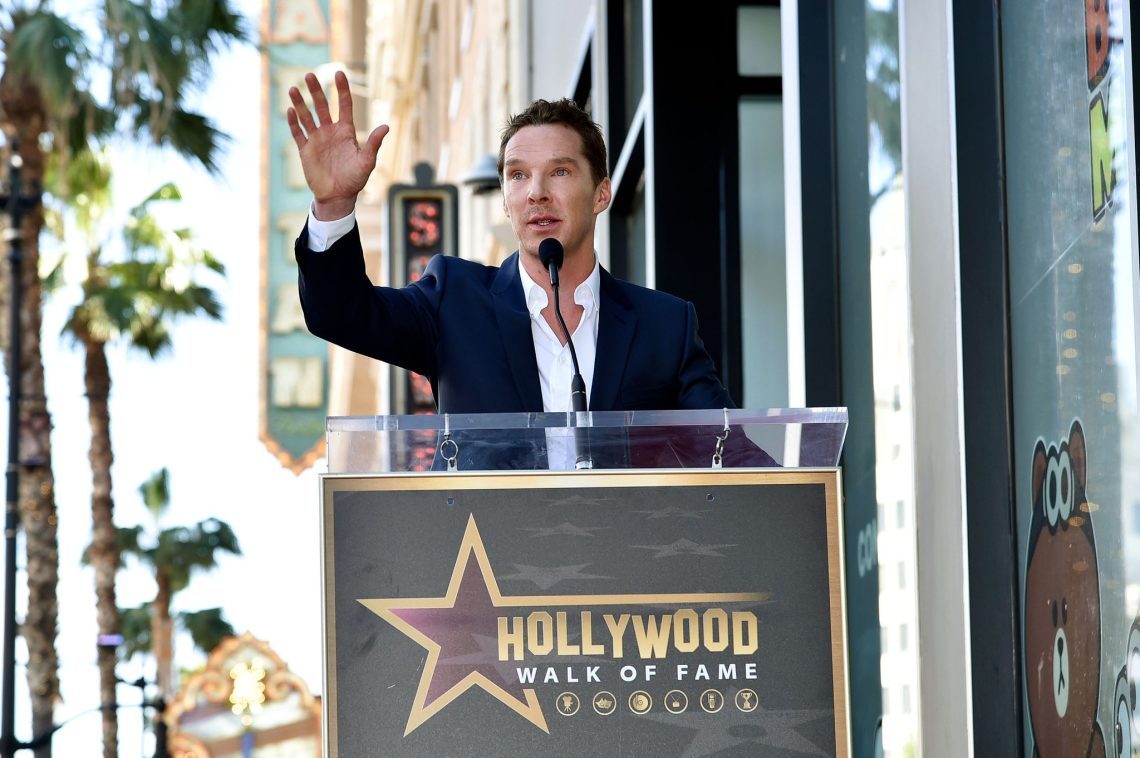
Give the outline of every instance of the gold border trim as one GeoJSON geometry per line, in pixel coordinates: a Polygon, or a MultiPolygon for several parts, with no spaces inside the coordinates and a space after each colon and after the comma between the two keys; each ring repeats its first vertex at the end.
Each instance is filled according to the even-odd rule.
{"type": "MultiPolygon", "coordinates": [[[[683,469],[639,470],[596,472],[473,472],[459,475],[443,473],[321,474],[322,575],[325,683],[326,753],[330,758],[338,758],[335,729],[337,709],[334,586],[331,568],[334,556],[333,495],[338,492],[375,491],[407,491],[511,489],[576,489],[584,487],[608,488],[662,486],[796,485],[823,485],[830,607],[835,744],[837,758],[847,758],[851,754],[848,701],[849,683],[847,673],[846,605],[842,530],[841,473],[837,468],[812,469],[728,469],[719,471],[683,469]]],[[[664,595],[628,595],[632,598],[692,597],[664,595]]],[[[542,605],[566,595],[541,598],[542,605]]],[[[522,598],[502,598],[506,601],[522,598]]]]}

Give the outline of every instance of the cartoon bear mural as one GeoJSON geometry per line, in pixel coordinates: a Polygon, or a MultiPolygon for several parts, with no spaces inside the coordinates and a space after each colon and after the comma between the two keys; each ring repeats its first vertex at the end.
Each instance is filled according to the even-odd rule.
{"type": "Polygon", "coordinates": [[[1101,651],[1100,592],[1095,538],[1085,492],[1087,471],[1085,437],[1079,421],[1073,420],[1067,439],[1046,448],[1044,441],[1038,441],[1033,456],[1032,476],[1033,512],[1029,529],[1024,600],[1025,677],[1035,756],[1045,757],[1106,758],[1106,746],[1098,715],[1101,651]]]}
{"type": "Polygon", "coordinates": [[[1113,702],[1115,753],[1111,754],[1119,758],[1133,758],[1140,755],[1140,712],[1137,687],[1140,682],[1140,613],[1131,624],[1127,645],[1124,665],[1118,674],[1113,702]]]}

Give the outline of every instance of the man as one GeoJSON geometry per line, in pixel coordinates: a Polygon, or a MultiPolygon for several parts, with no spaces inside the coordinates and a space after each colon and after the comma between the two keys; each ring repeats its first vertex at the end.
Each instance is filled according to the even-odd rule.
{"type": "Polygon", "coordinates": [[[309,220],[296,245],[302,303],[308,327],[314,334],[351,350],[419,373],[429,378],[440,413],[567,411],[570,407],[570,354],[550,300],[554,292],[537,250],[545,238],[559,239],[564,249],[559,304],[578,351],[590,411],[734,407],[700,339],[692,305],[670,295],[616,280],[599,266],[593,245],[596,217],[610,205],[611,193],[602,134],[586,113],[572,103],[539,101],[511,120],[501,139],[499,162],[504,208],[519,241],[519,250],[496,269],[447,255],[434,257],[418,281],[401,289],[374,287],[366,275],[354,215],[355,202],[373,168],[388,126],[379,126],[358,146],[347,79],[341,71],[335,75],[340,117],[333,122],[325,96],[314,74],[305,79],[315,110],[315,120],[297,88],[291,88],[287,118],[313,198],[309,220]]]}

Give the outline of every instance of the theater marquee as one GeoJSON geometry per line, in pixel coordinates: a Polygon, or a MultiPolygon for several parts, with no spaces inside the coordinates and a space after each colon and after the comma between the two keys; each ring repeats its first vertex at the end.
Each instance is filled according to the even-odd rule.
{"type": "Polygon", "coordinates": [[[848,755],[838,471],[656,472],[323,476],[327,755],[702,755],[739,749],[751,754],[769,749],[842,756],[848,755]]]}
{"type": "Polygon", "coordinates": [[[327,79],[332,73],[321,67],[330,59],[330,43],[336,30],[330,19],[330,0],[263,0],[261,17],[262,83],[259,370],[259,438],[283,466],[298,474],[313,464],[325,451],[325,420],[328,413],[328,344],[308,332],[300,306],[293,244],[306,222],[311,196],[284,115],[289,104],[288,89],[294,85],[304,90],[304,74],[320,70],[327,79]]]}

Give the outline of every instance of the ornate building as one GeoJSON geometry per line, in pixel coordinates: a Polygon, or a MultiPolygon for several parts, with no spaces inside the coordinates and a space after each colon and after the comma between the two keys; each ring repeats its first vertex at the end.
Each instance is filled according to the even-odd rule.
{"type": "Polygon", "coordinates": [[[322,754],[321,731],[321,703],[303,682],[267,644],[247,632],[225,641],[212,652],[204,668],[188,678],[167,710],[166,717],[169,729],[169,751],[174,758],[245,758],[249,756],[270,755],[280,758],[318,758],[322,754]]]}

